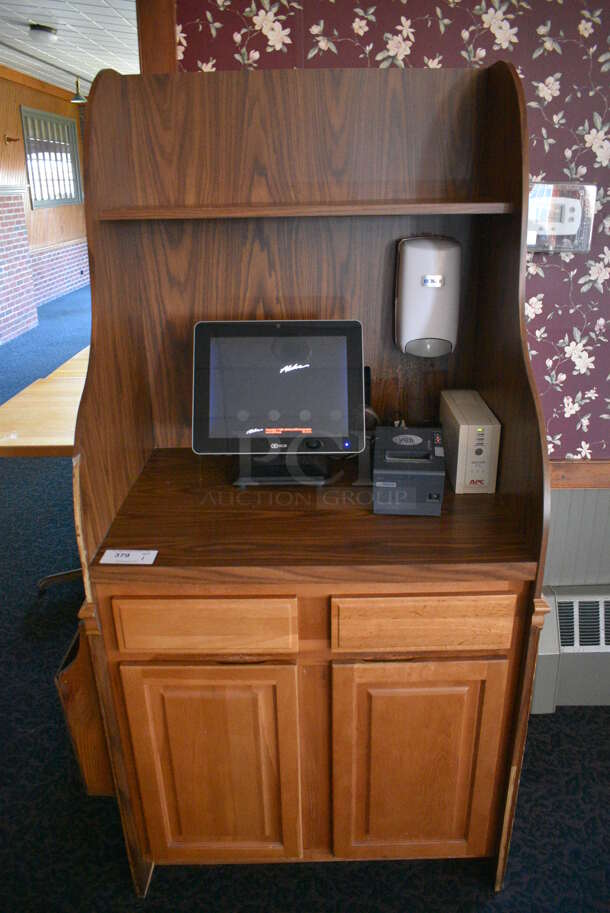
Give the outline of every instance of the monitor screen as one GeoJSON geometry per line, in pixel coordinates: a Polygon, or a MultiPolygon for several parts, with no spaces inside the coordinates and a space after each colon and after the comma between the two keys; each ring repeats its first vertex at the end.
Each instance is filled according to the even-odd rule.
{"type": "Polygon", "coordinates": [[[278,451],[359,452],[364,444],[362,341],[361,325],[355,321],[237,321],[233,322],[200,322],[194,329],[193,448],[197,453],[261,453],[278,451]]]}

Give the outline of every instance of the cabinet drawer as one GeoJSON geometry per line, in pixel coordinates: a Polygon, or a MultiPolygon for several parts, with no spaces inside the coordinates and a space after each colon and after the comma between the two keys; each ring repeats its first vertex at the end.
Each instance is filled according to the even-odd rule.
{"type": "Polygon", "coordinates": [[[297,625],[297,598],[126,598],[112,599],[118,649],[131,652],[198,653],[231,654],[244,652],[259,654],[296,652],[298,644],[297,625]]]}
{"type": "Polygon", "coordinates": [[[508,650],[510,646],[517,599],[515,594],[475,594],[461,595],[374,597],[337,597],[332,599],[332,621],[331,642],[333,650],[339,652],[453,651],[458,650],[508,650]]]}

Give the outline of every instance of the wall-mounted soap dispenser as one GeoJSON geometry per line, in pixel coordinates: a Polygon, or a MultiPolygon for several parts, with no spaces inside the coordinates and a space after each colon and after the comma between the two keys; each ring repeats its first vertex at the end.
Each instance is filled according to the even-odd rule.
{"type": "Polygon", "coordinates": [[[402,239],[398,245],[395,304],[395,343],[403,353],[428,358],[440,357],[454,351],[457,339],[460,293],[461,247],[457,240],[446,237],[421,236],[402,239]]]}

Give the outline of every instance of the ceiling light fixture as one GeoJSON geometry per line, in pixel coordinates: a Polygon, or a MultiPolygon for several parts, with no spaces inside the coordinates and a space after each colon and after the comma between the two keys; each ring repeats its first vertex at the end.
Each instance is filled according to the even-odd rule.
{"type": "Polygon", "coordinates": [[[80,92],[80,81],[78,77],[76,79],[76,91],[74,96],[70,100],[71,103],[76,104],[85,104],[87,100],[80,92]]]}
{"type": "Polygon", "coordinates": [[[36,44],[45,45],[55,43],[58,39],[57,28],[48,25],[31,21],[29,23],[29,31],[30,37],[36,44]]]}

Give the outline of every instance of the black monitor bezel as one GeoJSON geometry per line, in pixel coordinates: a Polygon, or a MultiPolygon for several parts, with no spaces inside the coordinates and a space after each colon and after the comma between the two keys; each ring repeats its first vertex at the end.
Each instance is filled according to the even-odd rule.
{"type": "Polygon", "coordinates": [[[358,320],[275,320],[245,321],[199,321],[194,327],[193,338],[192,450],[199,455],[272,454],[307,453],[330,454],[363,452],[365,444],[362,326],[358,320]],[[274,436],[270,438],[212,438],[209,434],[209,381],[210,343],[212,338],[232,336],[243,338],[254,338],[271,335],[292,336],[301,334],[311,336],[341,336],[346,337],[348,386],[348,434],[343,438],[298,436],[274,436]],[[320,442],[314,449],[310,444],[313,440],[320,442]]]}

